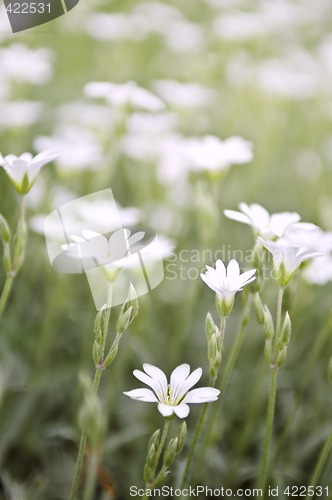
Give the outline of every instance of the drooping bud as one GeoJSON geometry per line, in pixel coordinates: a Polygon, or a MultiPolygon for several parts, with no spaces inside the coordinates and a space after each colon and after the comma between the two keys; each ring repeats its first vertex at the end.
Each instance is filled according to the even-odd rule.
{"type": "Polygon", "coordinates": [[[187,436],[187,425],[185,421],[181,424],[178,434],[177,435],[178,442],[177,445],[177,453],[180,453],[182,450],[185,444],[187,436]]]}

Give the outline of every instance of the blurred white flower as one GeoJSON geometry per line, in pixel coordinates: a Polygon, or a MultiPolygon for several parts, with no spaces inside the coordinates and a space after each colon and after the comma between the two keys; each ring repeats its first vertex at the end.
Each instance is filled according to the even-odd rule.
{"type": "Polygon", "coordinates": [[[52,137],[40,136],[35,138],[34,147],[39,151],[47,149],[53,149],[58,151],[59,155],[56,162],[60,169],[66,171],[75,170],[94,170],[101,166],[103,157],[102,150],[96,139],[95,135],[82,127],[68,126],[59,129],[58,133],[55,133],[52,137]]]}
{"type": "Polygon", "coordinates": [[[326,255],[318,258],[314,258],[303,271],[302,275],[305,280],[306,281],[311,284],[324,285],[331,281],[332,281],[332,259],[331,255],[326,255]]]}
{"type": "Polygon", "coordinates": [[[306,260],[324,255],[323,253],[314,251],[310,248],[301,247],[292,245],[284,238],[280,238],[277,242],[267,241],[260,237],[256,238],[272,255],[275,269],[278,271],[278,279],[280,286],[285,287],[290,281],[301,264],[306,260]]]}
{"type": "Polygon", "coordinates": [[[163,371],[152,365],[144,363],[143,366],[144,372],[136,369],[133,373],[136,378],[151,388],[151,389],[140,388],[125,392],[123,393],[131,398],[145,402],[153,402],[158,403],[158,411],[165,417],[170,417],[174,414],[181,418],[186,418],[190,411],[188,404],[203,403],[216,401],[220,393],[220,390],[210,387],[206,387],[190,390],[199,380],[202,375],[202,369],[198,368],[190,374],[190,366],[187,364],[183,364],[174,369],[171,375],[169,384],[163,371]]]}
{"type": "Polygon", "coordinates": [[[0,164],[5,170],[7,175],[17,190],[21,194],[26,194],[32,187],[42,167],[46,164],[54,160],[58,154],[56,151],[44,151],[34,157],[29,153],[24,153],[18,157],[11,154],[4,157],[0,156],[0,164]]]}
{"type": "Polygon", "coordinates": [[[25,101],[11,101],[6,102],[1,102],[0,127],[5,128],[25,127],[33,124],[39,121],[41,117],[44,110],[44,106],[41,102],[25,101]]]}
{"type": "Polygon", "coordinates": [[[197,24],[183,20],[171,22],[170,24],[164,24],[163,35],[167,48],[175,52],[184,53],[201,50],[204,46],[205,39],[201,27],[197,24]]]}
{"type": "Polygon", "coordinates": [[[114,122],[115,118],[114,114],[108,106],[89,102],[79,101],[74,101],[59,106],[56,110],[56,119],[58,124],[59,132],[60,133],[62,128],[68,126],[68,124],[81,127],[84,126],[86,130],[98,131],[100,133],[108,134],[114,122]]]}
{"type": "Polygon", "coordinates": [[[164,103],[157,97],[149,91],[139,86],[134,82],[130,81],[122,84],[117,84],[106,82],[92,82],[87,84],[84,89],[85,93],[88,97],[101,98],[105,98],[107,102],[115,106],[124,107],[128,106],[134,109],[140,109],[150,111],[162,111],[165,107],[164,103]]]}
{"type": "Polygon", "coordinates": [[[252,143],[240,137],[234,136],[222,141],[218,138],[213,136],[207,136],[197,139],[195,138],[184,141],[182,148],[183,153],[187,159],[188,163],[193,169],[200,170],[204,169],[214,171],[220,171],[226,169],[233,164],[242,164],[250,162],[253,158],[252,143]]]}
{"type": "Polygon", "coordinates": [[[147,21],[146,19],[141,16],[132,14],[115,13],[111,14],[105,13],[94,13],[87,19],[86,28],[87,32],[94,38],[98,40],[117,40],[126,39],[138,41],[143,39],[150,33],[153,28],[147,21]]]}
{"type": "Polygon", "coordinates": [[[53,55],[51,49],[45,48],[31,49],[20,43],[16,43],[7,47],[0,49],[0,60],[1,74],[2,78],[11,81],[25,82],[37,85],[43,85],[49,81],[53,72],[52,67],[53,55]]]}
{"type": "Polygon", "coordinates": [[[178,125],[179,120],[176,114],[172,113],[166,112],[155,114],[148,113],[144,112],[138,112],[130,115],[127,120],[127,128],[128,132],[132,134],[147,135],[156,135],[167,134],[173,131],[178,125]]]}
{"type": "Polygon", "coordinates": [[[216,262],[216,269],[206,265],[207,270],[205,273],[201,273],[202,280],[216,293],[220,303],[220,311],[221,315],[226,316],[229,314],[233,306],[235,294],[243,289],[243,287],[256,279],[254,275],[256,273],[256,269],[249,270],[241,274],[238,262],[234,258],[229,262],[227,269],[222,261],[219,258],[216,262]]]}
{"type": "Polygon", "coordinates": [[[251,226],[256,234],[268,239],[272,239],[276,237],[281,237],[288,226],[297,222],[300,220],[300,215],[296,213],[284,212],[270,215],[265,208],[258,204],[247,205],[246,203],[240,203],[239,206],[241,212],[230,210],[224,210],[224,214],[229,218],[246,224],[251,226]]]}
{"type": "Polygon", "coordinates": [[[180,82],[173,80],[157,80],[152,83],[152,87],[156,93],[162,97],[167,103],[180,108],[197,108],[212,105],[217,94],[214,91],[194,82],[180,82]]]}

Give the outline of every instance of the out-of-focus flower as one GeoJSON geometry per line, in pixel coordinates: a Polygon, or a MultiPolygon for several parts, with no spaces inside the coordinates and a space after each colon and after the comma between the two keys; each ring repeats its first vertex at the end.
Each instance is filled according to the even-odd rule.
{"type": "Polygon", "coordinates": [[[139,86],[134,81],[130,81],[122,84],[117,84],[106,82],[92,82],[87,84],[84,89],[85,93],[88,97],[101,98],[105,98],[107,102],[115,106],[124,107],[129,107],[135,109],[140,109],[150,111],[162,111],[165,107],[163,102],[151,92],[139,86]]]}
{"type": "Polygon", "coordinates": [[[183,153],[187,159],[190,166],[196,170],[202,170],[221,171],[226,169],[233,164],[242,164],[250,162],[253,158],[252,143],[240,137],[234,136],[222,141],[218,138],[213,136],[206,136],[200,139],[189,139],[185,141],[182,147],[183,153]]]}
{"type": "Polygon", "coordinates": [[[187,364],[183,364],[174,369],[171,375],[169,384],[163,371],[153,365],[147,364],[143,364],[144,372],[136,369],[133,373],[136,378],[152,389],[146,389],[142,388],[124,392],[129,398],[145,402],[151,402],[158,403],[158,410],[165,418],[170,417],[174,414],[181,418],[186,418],[190,411],[188,404],[203,403],[216,401],[220,393],[220,390],[210,387],[206,387],[190,390],[199,380],[202,375],[202,369],[198,368],[190,374],[190,366],[187,364]]]}
{"type": "Polygon", "coordinates": [[[278,273],[278,280],[281,287],[285,287],[290,281],[301,264],[306,260],[324,255],[323,253],[314,251],[310,248],[299,247],[292,245],[284,238],[280,238],[277,242],[267,241],[260,237],[258,237],[258,241],[272,254],[273,258],[274,266],[278,273]]]}
{"type": "Polygon", "coordinates": [[[44,151],[34,157],[29,153],[24,153],[18,157],[11,154],[4,157],[0,157],[0,164],[5,170],[7,175],[17,190],[21,194],[26,194],[32,187],[42,167],[46,164],[52,161],[57,157],[58,153],[54,151],[44,151]]]}
{"type": "Polygon", "coordinates": [[[53,149],[58,151],[59,155],[57,159],[58,166],[65,171],[86,169],[94,170],[102,165],[102,150],[96,139],[94,134],[83,128],[73,127],[68,126],[61,128],[53,137],[40,136],[35,139],[34,144],[35,148],[39,151],[47,149],[53,149]]]}
{"type": "Polygon", "coordinates": [[[332,259],[331,255],[328,255],[313,259],[303,271],[303,277],[308,283],[313,284],[320,285],[324,285],[331,281],[332,281],[332,259]]]}
{"type": "Polygon", "coordinates": [[[270,215],[265,208],[258,204],[247,205],[246,203],[240,203],[239,206],[241,212],[230,210],[225,210],[224,213],[230,219],[250,225],[253,229],[256,235],[260,235],[268,239],[272,239],[276,237],[281,237],[288,226],[297,222],[300,220],[300,215],[296,213],[284,212],[270,215]]]}
{"type": "Polygon", "coordinates": [[[162,97],[166,102],[176,107],[191,108],[197,108],[212,105],[216,95],[214,91],[194,82],[180,82],[173,80],[157,80],[153,82],[152,86],[156,93],[162,97]]]}
{"type": "Polygon", "coordinates": [[[254,275],[256,273],[256,269],[249,270],[241,274],[238,262],[234,258],[229,262],[227,269],[222,261],[219,258],[216,262],[216,269],[206,265],[207,270],[205,274],[201,272],[201,278],[217,295],[219,303],[219,313],[223,316],[227,316],[233,307],[235,294],[243,289],[243,287],[256,279],[254,275]]]}
{"type": "Polygon", "coordinates": [[[9,101],[7,102],[1,102],[0,127],[4,128],[8,128],[23,127],[31,125],[39,121],[42,115],[44,109],[44,105],[40,102],[26,101],[9,101]]]}
{"type": "Polygon", "coordinates": [[[0,49],[0,60],[1,74],[2,78],[11,81],[25,82],[37,85],[42,85],[48,82],[52,75],[52,65],[53,55],[50,49],[45,48],[31,49],[20,43],[16,43],[7,47],[0,49]]]}

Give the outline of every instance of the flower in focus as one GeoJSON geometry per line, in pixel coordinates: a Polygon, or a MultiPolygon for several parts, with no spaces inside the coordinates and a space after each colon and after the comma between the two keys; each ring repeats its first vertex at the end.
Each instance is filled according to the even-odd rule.
{"type": "Polygon", "coordinates": [[[296,213],[286,212],[278,213],[270,215],[265,208],[258,204],[247,205],[246,203],[240,203],[239,206],[241,212],[230,210],[225,210],[224,213],[228,218],[250,225],[256,234],[262,236],[267,239],[272,239],[276,237],[281,237],[286,229],[286,228],[300,220],[300,215],[296,213]]]}
{"type": "Polygon", "coordinates": [[[258,236],[258,240],[272,255],[275,269],[279,272],[278,280],[281,287],[285,287],[290,281],[301,264],[303,262],[314,257],[319,257],[325,254],[315,251],[310,248],[295,246],[289,243],[289,241],[284,238],[280,238],[277,242],[266,241],[262,238],[258,236]]]}
{"type": "Polygon", "coordinates": [[[200,139],[189,139],[184,142],[182,149],[183,153],[194,170],[200,170],[221,171],[226,169],[233,164],[242,164],[250,162],[253,158],[252,143],[243,139],[243,138],[234,136],[222,141],[217,137],[208,135],[200,139]]]}
{"type": "Polygon", "coordinates": [[[4,157],[0,156],[0,166],[2,166],[6,172],[9,178],[14,185],[17,191],[21,194],[25,194],[29,192],[35,181],[42,167],[56,158],[58,153],[54,151],[45,151],[38,154],[34,157],[29,153],[24,153],[18,157],[11,154],[4,157]]]}
{"type": "Polygon", "coordinates": [[[221,316],[226,316],[230,313],[234,303],[234,299],[236,292],[241,291],[243,287],[256,279],[254,275],[257,269],[253,269],[240,274],[240,270],[238,262],[234,259],[229,262],[227,269],[222,261],[219,258],[216,262],[216,267],[215,269],[207,265],[207,270],[205,274],[201,273],[201,278],[210,288],[216,292],[217,296],[217,303],[218,311],[221,316]]]}
{"type": "Polygon", "coordinates": [[[151,389],[142,388],[129,391],[123,393],[133,399],[145,402],[154,402],[158,403],[158,411],[165,417],[169,417],[175,414],[180,418],[186,418],[190,410],[188,404],[201,403],[216,401],[220,393],[220,390],[210,387],[204,387],[190,390],[199,380],[202,375],[202,369],[198,368],[190,374],[190,366],[187,364],[183,364],[174,369],[171,375],[169,384],[163,371],[152,365],[144,363],[143,366],[144,372],[136,369],[133,373],[136,378],[150,387],[151,389]]]}

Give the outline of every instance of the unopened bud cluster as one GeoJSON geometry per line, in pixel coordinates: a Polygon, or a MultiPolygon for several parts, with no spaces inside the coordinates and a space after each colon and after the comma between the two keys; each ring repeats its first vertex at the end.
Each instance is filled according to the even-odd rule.
{"type": "Polygon", "coordinates": [[[209,311],[206,317],[205,329],[208,343],[208,352],[209,370],[210,380],[215,381],[217,377],[219,367],[222,359],[223,343],[222,333],[219,328],[215,325],[214,321],[209,311]]]}
{"type": "Polygon", "coordinates": [[[267,305],[263,305],[258,292],[255,297],[255,309],[257,321],[262,325],[265,337],[265,344],[264,351],[265,357],[270,366],[278,368],[282,365],[287,355],[287,350],[291,334],[291,320],[287,311],[280,331],[276,333],[278,338],[275,338],[275,329],[273,319],[270,311],[267,305]]]}
{"type": "Polygon", "coordinates": [[[161,437],[159,428],[151,437],[149,441],[146,462],[144,469],[144,479],[148,487],[152,488],[157,486],[163,482],[169,473],[169,468],[174,462],[176,458],[182,451],[186,441],[187,433],[187,429],[186,422],[183,422],[180,427],[176,436],[170,439],[163,454],[162,465],[159,472],[156,473],[160,456],[161,437]]]}

